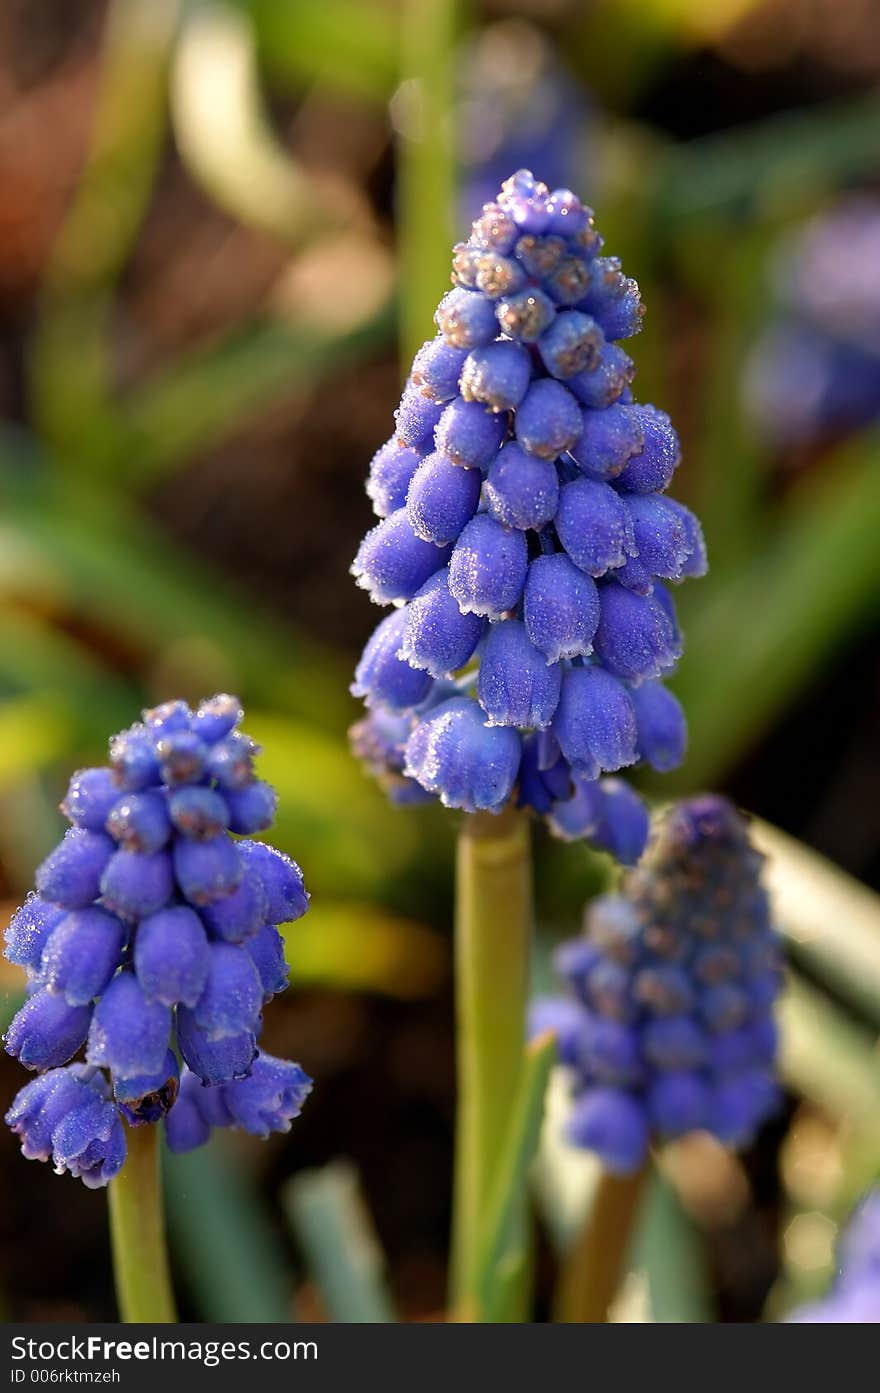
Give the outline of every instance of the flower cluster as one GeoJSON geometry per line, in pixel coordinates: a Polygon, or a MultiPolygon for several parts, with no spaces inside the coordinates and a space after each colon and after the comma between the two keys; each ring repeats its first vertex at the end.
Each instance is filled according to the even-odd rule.
{"type": "Polygon", "coordinates": [[[514,794],[566,838],[590,837],[628,862],[638,859],[647,835],[647,812],[626,784],[602,778],[641,760],[667,771],[683,758],[687,730],[682,710],[661,679],[673,670],[682,648],[668,583],[704,573],[706,562],[700,526],[690,511],[665,495],[680,457],[677,436],[664,412],[632,400],[633,363],[617,342],[639,330],[642,314],[638,287],[602,249],[590,211],[567,189],[553,193],[524,170],[509,179],[474,224],[470,239],[454,248],[453,287],[436,310],[439,335],[418,350],[396,417],[396,433],[373,458],[367,490],[382,521],[366,535],[351,569],[377,604],[395,606],[367,643],[352,690],[370,709],[353,734],[354,748],[400,801],[431,795],[453,809],[499,811],[514,794]]]}
{"type": "Polygon", "coordinates": [[[801,1308],[787,1318],[794,1323],[880,1323],[880,1186],[871,1191],[854,1213],[838,1244],[838,1271],[830,1293],[823,1300],[801,1308]]]}
{"type": "Polygon", "coordinates": [[[621,893],[600,898],[587,907],[584,936],[561,946],[556,965],[572,990],[569,998],[539,1000],[532,1009],[532,1030],[556,1029],[561,1059],[574,1075],[575,1099],[567,1126],[570,1141],[597,1153],[609,1171],[632,1173],[644,1162],[652,1134],[673,1138],[694,1130],[708,1130],[727,1146],[744,1146],[778,1103],[774,1071],[777,1037],[772,1010],[781,983],[780,947],[760,880],[761,856],[750,844],[745,822],[725,798],[709,795],[676,804],[659,826],[641,866],[627,875],[621,893]]]}
{"type": "Polygon", "coordinates": [[[264,1004],[288,984],[279,924],[299,918],[309,907],[301,872],[290,858],[250,836],[269,827],[275,812],[275,792],[253,773],[258,747],[238,729],[243,713],[236,699],[223,694],[201,704],[195,712],[178,700],[145,712],[143,721],[110,740],[110,765],[75,773],[61,807],[72,826],[36,872],[36,887],[6,929],[6,958],[26,969],[30,993],[5,1034],[6,1050],[40,1077],[20,1091],[6,1118],[28,1158],[50,1159],[91,1186],[106,1184],[121,1168],[127,1151],[121,1117],[130,1125],[156,1122],[165,1115],[171,1148],[183,1151],[206,1140],[211,1126],[240,1126],[259,1135],[288,1128],[309,1090],[310,1081],[298,1065],[264,1055],[256,1048],[264,1004]],[[86,1064],[68,1064],[85,1044],[86,1064]]]}
{"type": "Polygon", "coordinates": [[[772,288],[776,304],[773,321],[746,360],[744,390],[747,409],[769,440],[781,445],[808,445],[824,437],[871,423],[880,412],[880,199],[863,195],[850,197],[785,239],[773,265],[772,288]]]}

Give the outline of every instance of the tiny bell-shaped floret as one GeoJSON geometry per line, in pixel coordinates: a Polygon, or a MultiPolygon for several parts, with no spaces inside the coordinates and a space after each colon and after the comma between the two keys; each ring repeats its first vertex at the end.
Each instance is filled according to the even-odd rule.
{"type": "Polygon", "coordinates": [[[269,919],[269,900],[261,878],[256,867],[246,862],[241,882],[237,888],[226,896],[212,903],[200,907],[199,916],[207,926],[212,937],[231,942],[242,942],[258,931],[269,919]]]}
{"type": "Polygon", "coordinates": [[[570,449],[581,433],[581,410],[575,398],[562,384],[552,379],[539,379],[533,382],[519,408],[515,423],[516,437],[524,449],[542,458],[552,459],[570,449]]]}
{"type": "Polygon", "coordinates": [[[449,567],[449,589],[463,614],[471,613],[497,619],[519,603],[528,568],[528,550],[523,532],[505,528],[486,514],[479,514],[464,529],[453,551],[449,567]]]}
{"type": "Polygon", "coordinates": [[[176,1055],[169,1048],[159,1072],[126,1079],[116,1075],[113,1079],[113,1095],[122,1114],[130,1125],[135,1126],[155,1123],[161,1120],[173,1105],[179,1089],[179,1070],[176,1055]]]}
{"type": "Polygon", "coordinates": [[[235,889],[241,881],[243,869],[237,846],[223,833],[218,836],[204,841],[183,838],[176,840],[173,849],[174,874],[178,885],[185,898],[195,905],[206,905],[221,899],[235,889]]]}
{"type": "Polygon", "coordinates": [[[170,791],[167,801],[168,812],[175,830],[184,836],[198,841],[209,840],[218,836],[228,828],[230,820],[229,805],[230,792],[223,796],[215,790],[202,785],[190,785],[170,791]]]}
{"type": "Polygon", "coordinates": [[[80,1065],[66,1068],[52,1068],[40,1074],[18,1091],[5,1117],[6,1124],[20,1139],[22,1153],[26,1159],[48,1161],[52,1153],[52,1135],[59,1122],[78,1102],[81,1095],[80,1075],[83,1071],[80,1065]]]}
{"type": "Polygon", "coordinates": [[[246,941],[245,947],[255,966],[263,989],[263,1005],[274,996],[287,988],[289,972],[285,958],[284,939],[274,925],[266,924],[246,941]]]}
{"type": "Polygon", "coordinates": [[[205,774],[208,748],[200,738],[188,730],[175,730],[162,735],[155,745],[160,763],[160,777],[167,787],[198,783],[205,774]]]}
{"type": "Polygon", "coordinates": [[[420,701],[427,698],[434,684],[429,680],[447,677],[465,665],[473,654],[485,630],[486,620],[474,613],[463,613],[449,589],[449,572],[446,568],[430,579],[400,615],[403,620],[399,654],[412,671],[424,669],[425,686],[421,690],[420,701]]]}
{"type": "Polygon", "coordinates": [[[630,694],[636,715],[638,757],[659,772],[668,772],[680,766],[684,759],[687,741],[687,727],[683,710],[676,697],[660,682],[649,681],[632,688],[630,694]]]}
{"type": "Polygon", "coordinates": [[[149,1000],[134,973],[124,970],[113,979],[96,1005],[89,1032],[87,1056],[88,1063],[107,1067],[124,1078],[155,1074],[162,1068],[168,1046],[171,1024],[170,1008],[156,1001],[149,1000]]]}
{"type": "Polygon", "coordinates": [[[632,408],[642,434],[642,448],[631,455],[624,467],[616,476],[618,486],[634,493],[662,492],[669,486],[680,458],[680,449],[677,435],[666,413],[650,405],[639,405],[632,408]]]}
{"type": "Polygon", "coordinates": [[[261,842],[243,840],[238,843],[238,849],[244,860],[246,869],[251,869],[260,877],[266,897],[266,920],[276,925],[296,921],[308,910],[309,896],[305,888],[301,869],[293,859],[275,848],[261,842]]]}
{"type": "Polygon", "coordinates": [[[172,828],[166,800],[159,792],[147,791],[123,795],[118,799],[109,812],[106,822],[106,830],[124,850],[148,853],[160,850],[169,840],[172,828]]]}
{"type": "Polygon", "coordinates": [[[6,1051],[28,1068],[38,1070],[52,1069],[67,1063],[78,1051],[86,1039],[92,1014],[91,1005],[71,1005],[60,995],[43,988],[28,998],[13,1018],[4,1037],[6,1051]]]}
{"type": "Polygon", "coordinates": [[[100,894],[104,905],[123,919],[135,921],[164,907],[170,900],[174,892],[174,879],[171,856],[167,850],[145,853],[118,849],[108,861],[100,881],[100,894]]]}
{"type": "Polygon", "coordinates": [[[425,396],[437,403],[444,403],[454,398],[458,393],[459,380],[464,363],[468,355],[466,349],[453,347],[441,336],[424,343],[415,356],[411,372],[411,380],[425,396]]]}
{"type": "Polygon", "coordinates": [[[192,717],[191,725],[192,731],[207,744],[212,745],[230,734],[239,724],[245,715],[238,697],[227,693],[220,693],[201,702],[192,717]]]}
{"type": "Polygon", "coordinates": [[[486,408],[480,401],[466,401],[460,397],[449,403],[442,414],[435,433],[435,449],[453,463],[464,468],[481,469],[488,467],[500,448],[506,433],[506,417],[486,408]]]}
{"type": "Polygon", "coordinates": [[[513,440],[503,446],[489,468],[485,486],[486,505],[489,515],[504,526],[524,530],[541,528],[554,519],[559,499],[559,483],[557,471],[553,462],[529,454],[513,440]]]}
{"type": "Polygon", "coordinates": [[[612,1173],[623,1175],[635,1173],[642,1165],[647,1155],[649,1142],[649,1128],[644,1109],[633,1097],[615,1088],[592,1088],[577,1101],[572,1110],[566,1130],[569,1138],[576,1145],[597,1152],[612,1173]]]}
{"type": "Polygon", "coordinates": [[[601,332],[591,317],[570,309],[555,315],[552,323],[538,341],[538,350],[548,372],[554,377],[567,380],[597,364],[603,341],[601,332]]]}
{"type": "Polygon", "coordinates": [[[69,1006],[87,1005],[105,989],[120,963],[127,936],[126,928],[117,917],[96,904],[87,908],[69,912],[52,930],[43,953],[41,979],[50,990],[63,996],[69,1006]]]}
{"type": "Polygon", "coordinates": [[[555,525],[560,542],[576,565],[594,578],[604,575],[609,569],[623,564],[628,556],[637,550],[630,514],[623,500],[608,484],[580,477],[561,488],[555,525]]]}
{"type": "Polygon", "coordinates": [[[224,1102],[232,1117],[232,1125],[240,1127],[254,1135],[265,1138],[274,1132],[285,1133],[289,1131],[293,1119],[298,1116],[312,1086],[312,1081],[299,1065],[290,1061],[278,1059],[261,1052],[256,1059],[249,1077],[224,1085],[224,1102]]]}
{"type": "Polygon", "coordinates": [[[49,903],[32,891],[23,904],[16,912],[4,932],[5,946],[4,953],[9,962],[24,967],[30,975],[39,974],[43,951],[50,934],[67,912],[60,906],[49,903]]]}
{"type": "Polygon", "coordinates": [[[229,815],[229,828],[233,833],[247,835],[269,828],[273,822],[277,808],[277,795],[274,789],[264,781],[257,780],[241,789],[227,791],[225,798],[229,815]]]}
{"type": "Polygon", "coordinates": [[[638,408],[617,403],[601,410],[584,410],[581,414],[581,430],[570,450],[572,457],[588,477],[606,481],[617,480],[625,470],[628,462],[644,448],[645,436],[638,408]]]}
{"type": "Polygon", "coordinates": [[[538,557],[530,564],[524,590],[524,619],[529,637],[533,645],[544,654],[548,663],[590,654],[600,614],[599,596],[595,582],[561,552],[538,557]]]}
{"type": "MultiPolygon", "coordinates": [[[[165,1118],[165,1135],[169,1150],[175,1154],[183,1154],[206,1144],[210,1138],[212,1126],[205,1115],[201,1102],[203,1093],[208,1091],[198,1076],[184,1066],[177,1098],[165,1118]]],[[[220,1093],[221,1089],[215,1088],[210,1091],[220,1093]]]]}
{"type": "Polygon", "coordinates": [[[435,321],[444,340],[453,347],[469,349],[489,343],[496,337],[498,330],[493,303],[482,295],[466,289],[456,287],[445,295],[435,314],[435,321]]]}
{"type": "Polygon", "coordinates": [[[207,975],[204,988],[193,1009],[193,1020],[210,1041],[233,1037],[249,1031],[255,1032],[262,1004],[262,987],[254,962],[243,947],[218,941],[209,945],[207,975]]]}
{"type": "Polygon", "coordinates": [[[371,462],[366,491],[373,504],[373,510],[382,519],[404,506],[409,484],[421,460],[421,455],[417,450],[403,446],[393,438],[379,449],[371,462]]]}
{"type": "Polygon", "coordinates": [[[124,1132],[115,1107],[106,1095],[104,1081],[96,1071],[77,1069],[68,1071],[75,1078],[76,1092],[64,1114],[57,1120],[52,1131],[52,1158],[57,1174],[67,1172],[83,1181],[88,1188],[98,1188],[107,1184],[121,1169],[127,1153],[124,1132]]]}
{"type": "Polygon", "coordinates": [[[600,586],[600,616],[594,643],[596,654],[610,673],[631,681],[657,677],[673,668],[681,652],[681,646],[666,610],[655,594],[643,596],[609,580],[600,586]]]}
{"type": "Polygon", "coordinates": [[[407,518],[414,532],[418,537],[439,547],[454,542],[476,511],[480,497],[482,479],[477,469],[461,468],[438,452],[426,456],[421,462],[410,483],[406,501],[407,518]]]}
{"type": "MultiPolygon", "coordinates": [[[[427,696],[432,685],[428,673],[419,671],[400,655],[408,617],[413,611],[411,606],[395,610],[380,623],[367,643],[355,672],[355,680],[351,688],[353,695],[363,698],[368,706],[379,705],[392,711],[404,711],[420,704],[427,696]]],[[[445,585],[445,572],[427,582],[428,587],[434,586],[438,576],[445,585]]]]}
{"type": "Polygon", "coordinates": [[[575,770],[589,777],[596,777],[600,771],[611,772],[636,762],[636,720],[631,700],[625,687],[607,672],[595,665],[569,668],[564,677],[553,729],[563,754],[575,770]]]}
{"type": "Polygon", "coordinates": [[[622,273],[618,257],[596,257],[592,264],[588,288],[579,307],[595,319],[608,339],[615,340],[629,337],[640,331],[644,308],[641,304],[638,283],[622,273]]]}
{"type": "Polygon", "coordinates": [[[615,343],[603,343],[596,359],[575,376],[567,379],[567,384],[582,405],[595,411],[602,411],[616,403],[632,382],[636,368],[631,358],[615,343]]]}
{"type": "Polygon", "coordinates": [[[138,926],[134,945],[134,965],[137,978],[148,1000],[157,1001],[166,1006],[174,1006],[181,1002],[189,1006],[195,1006],[207,982],[209,963],[208,940],[200,917],[194,910],[182,905],[169,907],[143,919],[138,926]]]}
{"type": "Polygon", "coordinates": [[[500,809],[512,792],[519,766],[521,749],[519,736],[507,728],[487,726],[483,712],[475,701],[462,697],[448,700],[433,708],[416,726],[407,743],[405,754],[405,772],[440,797],[445,806],[459,808],[471,812],[500,809]]]}
{"type": "Polygon", "coordinates": [[[499,340],[469,353],[463,366],[460,385],[462,397],[467,401],[480,402],[494,412],[502,412],[512,410],[519,406],[529,386],[532,365],[528,351],[520,345],[506,340],[499,340]]]}
{"type": "Polygon", "coordinates": [[[224,792],[246,787],[254,778],[254,758],[260,751],[260,747],[242,732],[232,731],[208,749],[204,772],[224,792]]]}
{"type": "Polygon", "coordinates": [[[413,530],[405,509],[400,509],[366,534],[351,569],[360,588],[367,590],[374,602],[382,604],[411,599],[435,571],[443,567],[449,559],[449,547],[439,547],[418,537],[413,530]]]}
{"type": "Polygon", "coordinates": [[[115,851],[115,844],[106,834],[72,826],[65,835],[62,841],[38,867],[35,878],[36,887],[42,898],[67,909],[84,908],[98,896],[103,873],[115,851]]]}
{"type": "Polygon", "coordinates": [[[541,288],[528,286],[518,291],[507,295],[498,303],[497,318],[500,329],[510,338],[524,344],[532,344],[538,341],[553,321],[555,310],[554,302],[541,288]]]}
{"type": "Polygon", "coordinates": [[[154,738],[144,725],[135,725],[110,739],[110,762],[121,790],[135,791],[155,785],[160,781],[159,762],[154,738]]]}
{"type": "Polygon", "coordinates": [[[491,725],[512,726],[522,728],[545,728],[550,724],[559,701],[561,670],[558,665],[548,665],[544,656],[531,644],[524,623],[512,620],[492,625],[482,653],[478,681],[478,697],[491,725]]]}
{"type": "Polygon", "coordinates": [[[66,796],[60,809],[73,825],[94,832],[103,832],[110,811],[119,798],[119,787],[112,770],[106,767],[80,769],[71,778],[66,796]]]}
{"type": "Polygon", "coordinates": [[[396,438],[402,446],[413,448],[427,446],[431,440],[442,410],[442,404],[434,402],[420,393],[416,387],[408,386],[395,413],[396,431],[396,438]]]}
{"type": "Polygon", "coordinates": [[[182,1057],[191,1070],[207,1085],[215,1085],[246,1076],[249,1072],[256,1053],[256,1038],[253,1032],[245,1031],[237,1035],[213,1039],[197,1024],[192,1009],[182,1006],[177,1009],[177,1040],[182,1057]]]}
{"type": "Polygon", "coordinates": [[[598,847],[608,852],[623,866],[634,866],[639,860],[648,840],[650,817],[647,805],[637,792],[621,779],[611,778],[601,781],[602,800],[599,820],[593,833],[593,839],[598,847]]]}
{"type": "Polygon", "coordinates": [[[627,500],[627,510],[630,516],[635,543],[634,553],[649,575],[677,581],[684,576],[686,564],[693,551],[698,524],[686,508],[662,495],[631,495],[627,500]]]}

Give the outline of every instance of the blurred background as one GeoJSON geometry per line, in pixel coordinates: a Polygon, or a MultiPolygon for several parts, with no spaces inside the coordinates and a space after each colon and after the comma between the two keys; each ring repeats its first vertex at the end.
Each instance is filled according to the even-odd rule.
{"type": "MultiPolygon", "coordinates": [[[[713,786],[802,844],[761,826],[795,966],[785,1009],[787,1108],[740,1161],[694,1141],[669,1152],[638,1243],[621,1319],[758,1320],[824,1287],[840,1216],[878,1170],[880,983],[878,741],[880,537],[880,22],[877,0],[461,0],[193,0],[5,0],[0,20],[0,890],[8,915],[63,827],[56,808],[72,769],[103,760],[108,735],[131,722],[146,702],[237,691],[281,802],[275,840],[303,864],[314,908],[287,933],[294,988],[267,1013],[267,1047],[300,1060],[318,1084],[291,1136],[264,1145],[229,1137],[168,1166],[172,1242],[184,1319],[351,1318],[356,1295],[334,1283],[333,1244],[367,1244],[379,1299],[405,1319],[434,1318],[443,1306],[454,1094],[449,949],[453,815],[390,808],[347,753],[350,670],[377,616],[347,570],[370,515],[362,485],[372,453],[387,438],[406,367],[448,282],[449,248],[505,176],[525,164],[551,185],[569,184],[594,206],[608,248],[640,282],[649,313],[634,352],[638,395],[670,411],[685,449],[675,492],[703,516],[713,570],[681,595],[687,650],[675,686],[689,713],[692,749],[684,770],[644,789],[660,797],[713,786]]],[[[18,1320],[114,1319],[104,1197],[23,1161],[5,1129],[0,1137],[0,1304],[18,1320]]],[[[537,890],[542,945],[570,932],[607,868],[583,848],[554,846],[539,836],[537,890]]],[[[540,1167],[539,1310],[545,1312],[555,1250],[586,1174],[550,1137],[540,1167]]],[[[3,964],[4,1020],[22,998],[18,971],[3,964]]],[[[18,1064],[0,1064],[3,1109],[23,1080],[18,1064]]]]}

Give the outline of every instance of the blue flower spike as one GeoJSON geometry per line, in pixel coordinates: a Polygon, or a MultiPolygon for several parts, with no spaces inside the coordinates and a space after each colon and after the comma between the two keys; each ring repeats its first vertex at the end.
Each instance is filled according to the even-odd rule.
{"type": "MultiPolygon", "coordinates": [[[[80,770],[73,776],[61,808],[72,827],[37,870],[37,888],[13,916],[5,933],[5,956],[28,973],[30,994],[5,1033],[5,1050],[38,1076],[20,1091],[5,1117],[28,1159],[48,1160],[93,1188],[106,1185],[125,1165],[127,1128],[165,1121],[169,1145],[180,1152],[206,1142],[214,1126],[236,1127],[261,1137],[289,1129],[312,1085],[299,1065],[262,1054],[258,1044],[264,1005],[289,984],[283,938],[277,927],[304,915],[309,901],[301,870],[291,858],[253,837],[272,824],[277,795],[254,771],[259,747],[238,729],[244,713],[236,697],[221,693],[192,710],[179,700],[143,712],[143,720],[110,740],[110,766],[80,770]]],[[[364,690],[402,703],[428,695],[433,680],[396,657],[406,617],[400,610],[400,625],[363,665],[364,690]]],[[[433,374],[439,384],[450,363],[440,354],[433,374]]]]}
{"type": "MultiPolygon", "coordinates": [[[[557,950],[556,967],[570,989],[568,997],[537,1003],[531,1030],[540,1031],[553,1012],[565,1023],[566,1058],[575,1096],[567,1126],[568,1141],[595,1152],[609,1171],[627,1175],[644,1164],[652,1139],[675,1138],[697,1130],[710,1131],[724,1146],[746,1147],[780,1102],[775,1072],[776,1034],[772,1012],[781,984],[781,949],[761,880],[762,857],[751,847],[746,821],[724,797],[709,795],[677,803],[659,824],[642,863],[625,877],[619,894],[600,897],[587,908],[584,935],[557,950]]],[[[628,814],[624,807],[616,835],[625,839],[628,814]]],[[[599,810],[593,835],[603,836],[599,810]]]]}
{"type": "Polygon", "coordinates": [[[437,335],[419,348],[396,417],[395,433],[374,456],[366,488],[379,522],[365,537],[351,570],[375,603],[395,606],[365,646],[352,689],[368,712],[351,730],[352,749],[399,806],[437,800],[450,808],[499,812],[509,801],[534,810],[560,838],[586,839],[629,865],[639,860],[648,836],[648,811],[638,795],[614,775],[638,763],[666,773],[684,761],[687,738],[685,714],[665,685],[683,650],[668,585],[705,574],[706,554],[698,519],[666,494],[680,457],[678,438],[666,413],[633,399],[634,363],[618,342],[638,332],[643,312],[637,285],[603,249],[590,212],[570,189],[551,190],[525,169],[511,176],[474,222],[470,236],[452,249],[452,287],[436,310],[437,335]]]}

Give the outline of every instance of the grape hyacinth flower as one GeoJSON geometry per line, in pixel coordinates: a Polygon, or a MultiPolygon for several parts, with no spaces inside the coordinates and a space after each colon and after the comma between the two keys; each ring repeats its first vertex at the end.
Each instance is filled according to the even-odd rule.
{"type": "Polygon", "coordinates": [[[766,438],[777,446],[804,447],[878,420],[880,407],[880,198],[866,194],[851,195],[785,237],[773,259],[770,290],[774,301],[774,316],[746,359],[743,386],[746,408],[766,438]]]}
{"type": "Polygon", "coordinates": [[[652,1138],[675,1138],[698,1129],[710,1132],[727,1147],[746,1146],[779,1102],[774,1072],[777,1038],[772,1009],[780,987],[781,951],[760,877],[762,858],[749,842],[746,822],[724,797],[709,795],[680,802],[662,819],[641,865],[626,876],[620,893],[599,898],[587,906],[584,935],[560,947],[556,965],[570,987],[570,997],[535,1002],[532,1030],[556,1029],[561,1059],[572,1073],[574,1097],[567,1125],[568,1140],[597,1154],[609,1172],[626,1176],[644,1165],[652,1138]]]}
{"type": "Polygon", "coordinates": [[[5,1035],[6,1050],[38,1075],[15,1098],[5,1120],[20,1137],[25,1157],[48,1160],[94,1187],[105,1185],[124,1167],[128,1129],[165,1120],[171,1148],[182,1151],[207,1139],[211,1126],[240,1127],[259,1136],[288,1129],[311,1086],[300,1066],[262,1054],[258,1046],[264,1004],[288,985],[279,925],[301,917],[309,906],[299,867],[284,854],[252,838],[272,823],[275,792],[254,774],[258,746],[238,729],[243,713],[236,698],[220,694],[192,710],[180,700],[143,712],[143,720],[110,740],[110,766],[74,773],[62,809],[72,826],[36,872],[36,886],[6,930],[6,957],[26,970],[30,993],[5,1035]],[[187,1121],[195,1110],[201,1120],[197,1129],[187,1121]],[[71,1063],[85,1045],[85,1063],[71,1063]]]}
{"type": "Polygon", "coordinates": [[[649,819],[640,798],[614,775],[641,762],[665,772],[682,762],[686,743],[685,715],[665,683],[682,651],[669,585],[706,572],[701,526],[693,514],[665,494],[679,459],[678,439],[666,413],[633,400],[634,365],[618,342],[639,331],[643,311],[637,285],[603,249],[590,212],[569,189],[551,191],[523,169],[506,181],[453,253],[452,287],[435,314],[438,336],[419,349],[396,416],[396,432],[374,457],[367,489],[380,521],[365,537],[352,568],[358,583],[377,604],[395,606],[367,643],[351,689],[368,710],[351,734],[355,751],[399,803],[435,798],[449,808],[496,813],[509,804],[534,810],[560,838],[591,840],[626,863],[635,863],[644,847],[649,819]]]}
{"type": "Polygon", "coordinates": [[[830,1291],[824,1299],[800,1308],[786,1318],[793,1323],[880,1323],[880,1186],[871,1191],[854,1212],[838,1244],[838,1270],[830,1291]]]}

